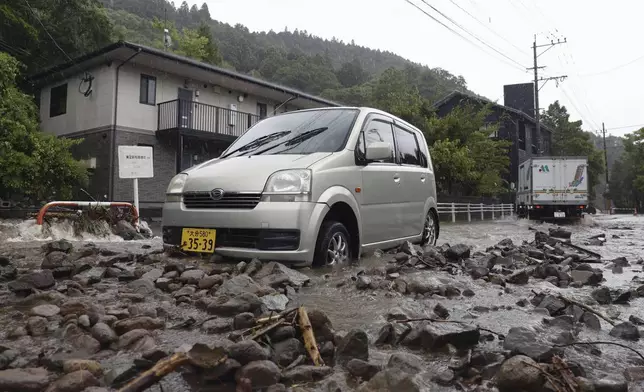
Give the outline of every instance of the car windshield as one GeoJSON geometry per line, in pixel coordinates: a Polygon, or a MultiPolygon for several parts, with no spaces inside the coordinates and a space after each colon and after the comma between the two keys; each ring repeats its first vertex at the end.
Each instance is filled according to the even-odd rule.
{"type": "Polygon", "coordinates": [[[251,155],[294,154],[309,154],[317,152],[336,152],[342,149],[356,117],[359,111],[355,109],[327,109],[323,110],[313,110],[288,113],[262,120],[235,141],[222,156],[222,158],[251,155]]]}

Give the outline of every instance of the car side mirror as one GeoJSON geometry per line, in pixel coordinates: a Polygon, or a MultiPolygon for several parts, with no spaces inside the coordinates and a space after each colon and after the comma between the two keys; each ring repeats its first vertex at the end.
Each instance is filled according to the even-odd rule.
{"type": "Polygon", "coordinates": [[[391,155],[392,148],[390,143],[384,142],[373,142],[367,146],[366,151],[366,159],[370,161],[374,161],[390,159],[392,154],[391,155]]]}

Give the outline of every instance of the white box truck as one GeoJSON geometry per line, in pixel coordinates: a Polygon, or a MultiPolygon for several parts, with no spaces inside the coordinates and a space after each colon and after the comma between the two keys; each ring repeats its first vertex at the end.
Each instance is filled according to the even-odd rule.
{"type": "Polygon", "coordinates": [[[516,203],[517,212],[518,216],[538,220],[544,220],[570,218],[580,218],[587,207],[588,201],[588,176],[587,171],[588,163],[586,157],[535,157],[527,160],[519,165],[518,185],[516,203]]]}

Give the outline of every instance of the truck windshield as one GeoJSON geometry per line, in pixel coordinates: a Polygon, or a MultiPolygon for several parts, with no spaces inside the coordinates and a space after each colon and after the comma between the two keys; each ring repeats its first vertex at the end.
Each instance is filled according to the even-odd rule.
{"type": "Polygon", "coordinates": [[[355,109],[325,109],[296,112],[291,112],[262,120],[237,139],[226,151],[221,158],[252,155],[285,154],[309,154],[317,152],[336,152],[342,149],[359,111],[355,109]]]}

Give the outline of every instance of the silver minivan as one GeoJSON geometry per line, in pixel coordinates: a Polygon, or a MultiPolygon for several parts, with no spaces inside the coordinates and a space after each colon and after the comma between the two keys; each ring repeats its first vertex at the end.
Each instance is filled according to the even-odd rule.
{"type": "Polygon", "coordinates": [[[385,112],[374,109],[341,107],[294,111],[267,118],[257,123],[241,136],[219,157],[186,170],[174,177],[168,186],[163,212],[163,244],[179,247],[184,252],[216,253],[231,258],[284,261],[300,265],[330,265],[344,263],[370,250],[392,248],[406,241],[422,244],[435,244],[439,234],[435,180],[429,151],[423,134],[410,124],[385,112]]]}

